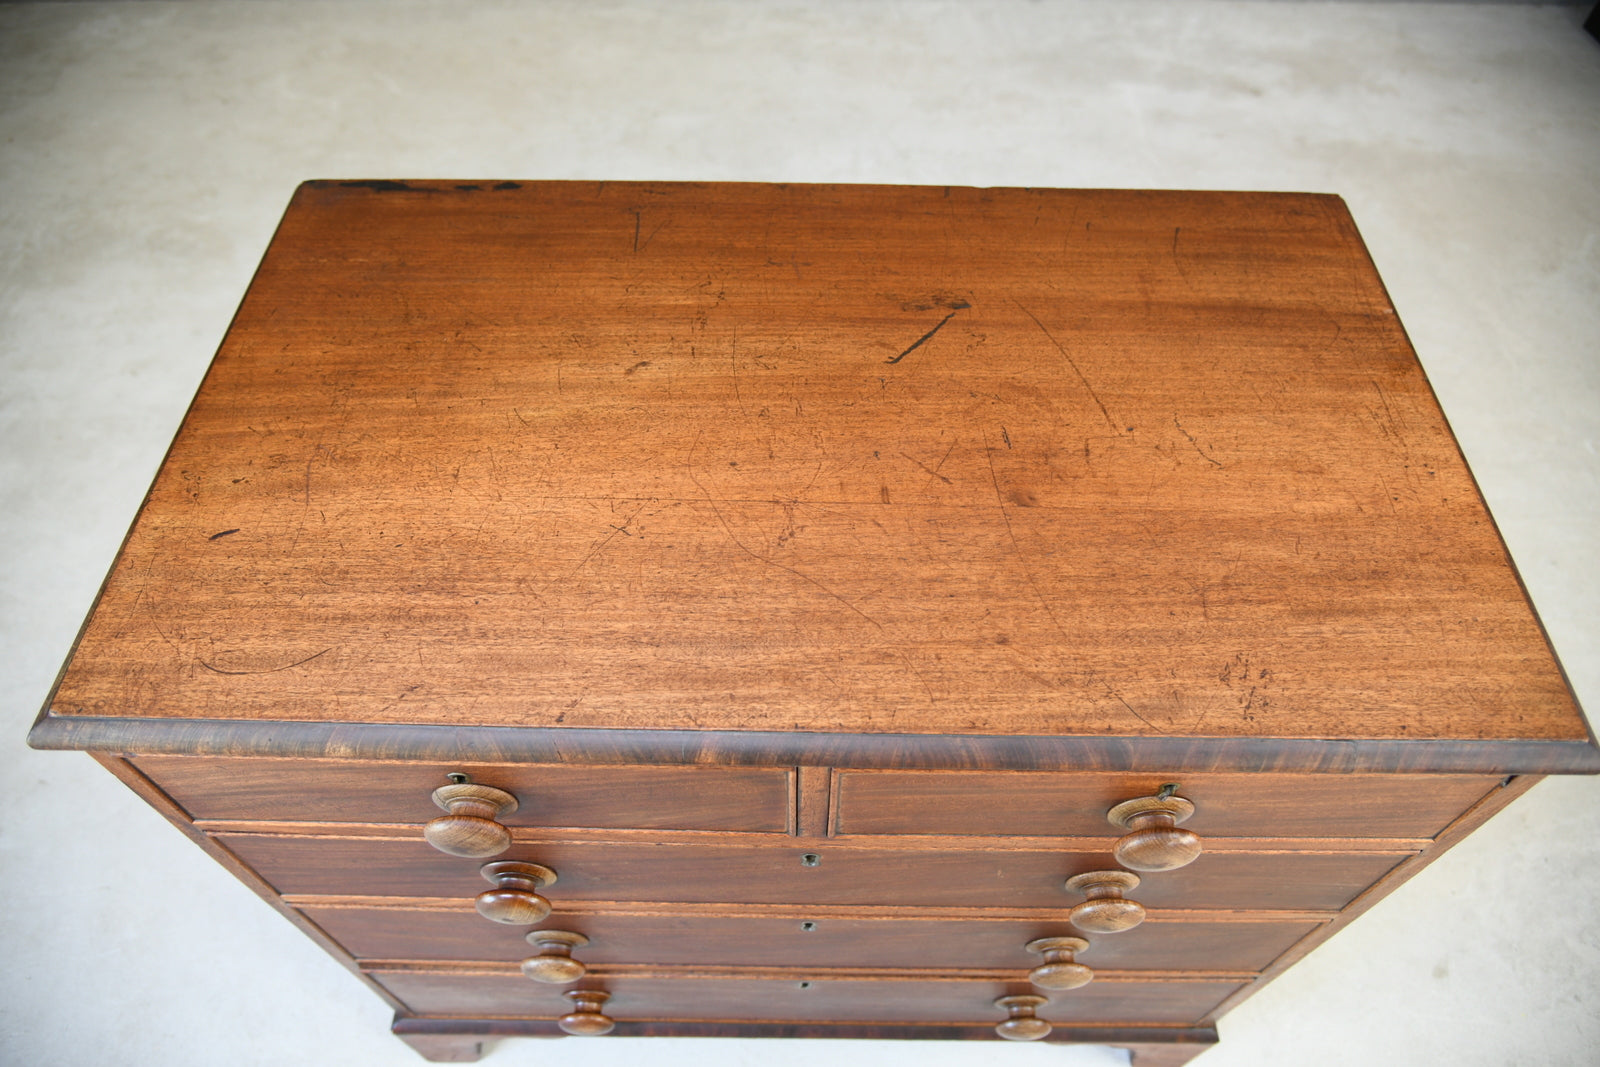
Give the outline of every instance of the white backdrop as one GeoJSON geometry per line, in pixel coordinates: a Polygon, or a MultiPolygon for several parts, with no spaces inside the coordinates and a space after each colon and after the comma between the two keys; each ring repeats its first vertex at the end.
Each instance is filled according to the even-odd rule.
{"type": "MultiPolygon", "coordinates": [[[[21,743],[289,195],[302,178],[710,179],[1335,191],[1347,198],[1581,698],[1600,699],[1600,46],[1578,28],[1587,7],[1460,4],[1246,3],[1200,0],[735,3],[281,2],[7,4],[0,7],[0,671],[4,686],[0,839],[0,1061],[22,1064],[420,1064],[387,1030],[388,1011],[367,991],[82,754],[28,752],[21,743]]],[[[1600,1027],[1600,780],[1550,780],[1225,1020],[1204,1065],[1592,1064],[1600,1027]]],[[[1116,1055],[1028,1046],[611,1040],[505,1043],[491,1064],[801,1064],[822,1055],[876,1066],[1118,1062],[1116,1055]]]]}

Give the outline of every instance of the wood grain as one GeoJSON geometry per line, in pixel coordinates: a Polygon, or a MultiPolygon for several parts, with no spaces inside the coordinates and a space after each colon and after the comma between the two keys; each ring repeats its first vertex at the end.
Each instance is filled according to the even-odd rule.
{"type": "MultiPolygon", "coordinates": [[[[1014,851],[983,857],[971,852],[812,848],[822,861],[814,868],[803,865],[804,848],[781,849],[746,846],[552,843],[535,848],[515,844],[501,859],[542,863],[560,871],[560,882],[548,891],[553,904],[587,899],[704,902],[728,901],[815,904],[985,905],[1068,909],[1081,898],[1063,889],[1066,876],[1102,867],[1105,854],[1014,851]]],[[[312,837],[224,834],[217,838],[284,894],[372,894],[471,897],[483,889],[474,864],[440,854],[421,841],[327,839],[312,837]]],[[[1182,869],[1149,879],[1136,894],[1148,908],[1339,909],[1403,858],[1388,854],[1213,853],[1182,869]]]]}
{"type": "MultiPolygon", "coordinates": [[[[993,1024],[998,1019],[992,1002],[1001,995],[1030,992],[1024,973],[1015,984],[990,980],[949,982],[816,980],[807,985],[790,980],[609,978],[605,984],[612,994],[605,1011],[620,1024],[632,1020],[662,1020],[812,1022],[993,1024]]],[[[1190,1024],[1209,1013],[1218,1002],[1241,985],[1236,981],[1145,981],[1099,982],[1056,996],[1038,1014],[1052,1022],[1093,1022],[1101,1025],[1190,1024]]],[[[370,974],[416,1014],[467,1016],[553,1018],[566,1011],[561,991],[529,981],[519,974],[485,975],[396,971],[370,974]]]]}
{"type": "Polygon", "coordinates": [[[620,730],[330,722],[282,722],[269,729],[249,720],[129,718],[59,714],[47,709],[36,719],[27,743],[39,749],[83,749],[116,753],[393,760],[453,760],[597,763],[656,762],[664,764],[793,765],[875,768],[1140,771],[1167,775],[1193,771],[1312,773],[1595,773],[1600,770],[1600,749],[1590,740],[1424,740],[1188,737],[847,734],[748,731],[620,730]]]}
{"type": "Polygon", "coordinates": [[[1030,940],[1070,935],[1068,878],[1110,865],[1112,804],[1178,784],[1206,851],[1137,887],[1150,921],[1075,951],[1096,978],[1043,1006],[1052,1041],[1111,1041],[1151,1063],[1181,1063],[1214,1040],[1213,1020],[1527,786],[1505,774],[1600,770],[1588,729],[1342,202],[1328,196],[817,186],[372,181],[307,183],[297,192],[29,742],[87,749],[399,1009],[394,1030],[430,1056],[470,1060],[496,1035],[551,1035],[572,1005],[518,970],[534,947],[473,913],[480,863],[440,855],[420,839],[447,773],[515,793],[502,860],[558,868],[549,927],[570,931],[619,1034],[995,1038],[996,997],[1029,993],[1030,940]]]}
{"type": "MultiPolygon", "coordinates": [[[[580,915],[558,910],[546,924],[588,935],[590,942],[580,955],[589,964],[690,964],[866,967],[964,967],[1025,969],[1038,963],[1023,947],[1035,938],[1074,933],[1062,919],[981,921],[934,917],[846,919],[798,911],[795,917],[580,915]]],[[[1096,940],[1079,958],[1099,971],[1124,969],[1260,971],[1319,924],[1308,920],[1262,920],[1238,922],[1165,922],[1156,917],[1132,931],[1096,940]]],[[[463,960],[517,961],[528,955],[528,946],[483,922],[468,906],[460,911],[417,911],[408,909],[303,907],[304,914],[358,959],[463,960]]]]}
{"type": "MultiPolygon", "coordinates": [[[[758,1037],[914,1040],[995,1040],[992,1026],[935,1024],[919,1024],[717,1023],[677,1021],[630,1022],[620,1020],[615,1033],[624,1036],[684,1037],[758,1037]]],[[[1216,1028],[1167,1026],[1132,1027],[1073,1024],[1058,1026],[1044,1041],[1051,1044],[1086,1044],[1122,1046],[1156,1058],[1136,1061],[1155,1063],[1158,1067],[1185,1062],[1217,1042],[1216,1028]],[[1167,1049],[1183,1058],[1160,1059],[1167,1049]]],[[[552,1020],[508,1018],[460,1018],[417,1016],[398,1012],[391,1029],[408,1042],[414,1037],[467,1040],[497,1037],[523,1037],[544,1038],[561,1036],[552,1020]]]]}
{"type": "MultiPolygon", "coordinates": [[[[977,773],[851,770],[841,772],[836,832],[843,836],[860,834],[1091,835],[1121,834],[1107,822],[1106,812],[1116,803],[1155,792],[1164,783],[1162,775],[1112,775],[1091,773],[977,773]]],[[[1197,811],[1183,826],[1203,836],[1430,838],[1499,783],[1499,777],[1435,775],[1194,775],[1171,775],[1197,811]]]]}
{"type": "Polygon", "coordinates": [[[473,782],[510,791],[519,799],[519,809],[500,820],[509,827],[535,826],[737,831],[782,834],[788,832],[791,795],[789,768],[633,766],[579,766],[560,764],[413,763],[199,758],[142,756],[132,760],[196,819],[223,820],[262,819],[323,822],[423,823],[440,814],[429,796],[451,771],[469,774],[473,782]]]}
{"type": "Polygon", "coordinates": [[[810,186],[322,182],[300,188],[213,364],[50,706],[56,716],[915,735],[1587,740],[1587,732],[1343,204],[1325,196],[810,186]]]}

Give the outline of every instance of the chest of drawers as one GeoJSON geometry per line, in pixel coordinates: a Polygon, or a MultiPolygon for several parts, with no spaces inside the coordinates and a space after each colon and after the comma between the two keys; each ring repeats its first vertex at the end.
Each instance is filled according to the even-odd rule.
{"type": "Polygon", "coordinates": [[[1545,774],[1595,772],[1600,758],[1343,204],[1328,196],[807,186],[372,181],[306,183],[291,204],[30,741],[89,751],[395,1006],[395,1032],[432,1059],[475,1059],[495,1037],[561,1034],[1014,1038],[1125,1045],[1139,1064],[1183,1063],[1215,1040],[1215,1020],[1545,774]]]}

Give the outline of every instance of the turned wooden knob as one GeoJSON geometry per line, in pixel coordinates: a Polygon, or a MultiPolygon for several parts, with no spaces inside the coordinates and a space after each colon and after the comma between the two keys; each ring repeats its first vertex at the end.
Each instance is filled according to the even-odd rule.
{"type": "Polygon", "coordinates": [[[1070,891],[1084,893],[1087,899],[1073,908],[1069,914],[1072,924],[1085,931],[1096,933],[1112,933],[1127,930],[1139,925],[1145,918],[1145,909],[1135,901],[1123,899],[1123,893],[1138,886],[1140,879],[1135,873],[1119,870],[1086,872],[1067,880],[1065,887],[1070,891]]]}
{"type": "Polygon", "coordinates": [[[564,994],[573,1003],[573,1011],[558,1019],[558,1026],[566,1033],[577,1036],[599,1036],[611,1032],[615,1025],[614,1020],[602,1013],[601,1008],[610,996],[607,992],[595,990],[571,990],[564,994]]]}
{"type": "Polygon", "coordinates": [[[470,858],[485,858],[497,855],[509,848],[512,840],[510,831],[496,820],[514,813],[519,805],[514,795],[497,788],[465,782],[453,782],[434,791],[432,797],[435,804],[449,814],[432,820],[424,827],[424,837],[434,848],[451,855],[470,858]]]}
{"type": "Polygon", "coordinates": [[[996,1025],[996,1032],[1003,1038],[1016,1041],[1027,1041],[1038,1040],[1049,1034],[1053,1028],[1049,1022],[1036,1016],[1035,1011],[1047,1002],[1047,998],[1039,995],[1026,994],[1000,997],[994,1002],[995,1006],[1006,1010],[1009,1017],[996,1025]]]}
{"type": "Polygon", "coordinates": [[[1029,980],[1038,987],[1055,990],[1068,990],[1082,987],[1093,980],[1093,971],[1088,967],[1074,961],[1074,954],[1088,949],[1089,943],[1081,938],[1064,936],[1035,939],[1024,946],[1026,950],[1043,956],[1044,962],[1029,972],[1029,980]]]}
{"type": "Polygon", "coordinates": [[[587,969],[583,963],[570,957],[573,949],[588,944],[588,938],[580,933],[557,930],[535,930],[526,935],[526,940],[538,950],[539,955],[522,960],[520,967],[525,976],[535,981],[552,984],[566,984],[577,980],[585,974],[587,969]]]}
{"type": "Polygon", "coordinates": [[[482,915],[493,921],[510,925],[530,925],[542,921],[551,912],[551,903],[536,891],[557,881],[556,871],[538,864],[513,861],[499,861],[483,865],[481,873],[495,888],[480,893],[475,899],[476,910],[482,915]]]}
{"type": "Polygon", "coordinates": [[[1113,848],[1113,856],[1124,866],[1134,870],[1150,872],[1176,869],[1193,862],[1202,852],[1202,841],[1194,832],[1176,828],[1194,813],[1194,804],[1185,798],[1169,794],[1136,798],[1115,805],[1106,815],[1113,825],[1133,831],[1118,840],[1113,848]]]}

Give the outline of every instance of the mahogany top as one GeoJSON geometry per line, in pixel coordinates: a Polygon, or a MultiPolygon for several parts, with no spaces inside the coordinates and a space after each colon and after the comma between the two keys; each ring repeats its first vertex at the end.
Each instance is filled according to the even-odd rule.
{"type": "Polygon", "coordinates": [[[1343,201],[1318,195],[838,186],[310,181],[298,190],[144,505],[33,740],[94,748],[181,731],[194,749],[198,721],[281,750],[282,722],[533,728],[552,745],[601,730],[669,730],[718,736],[804,734],[1103,740],[1100,751],[1304,739],[1322,767],[1342,742],[1487,743],[1533,770],[1598,766],[1584,723],[1343,201]]]}

